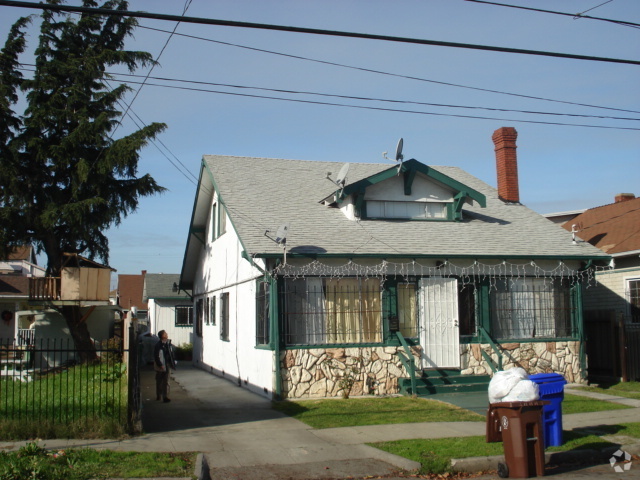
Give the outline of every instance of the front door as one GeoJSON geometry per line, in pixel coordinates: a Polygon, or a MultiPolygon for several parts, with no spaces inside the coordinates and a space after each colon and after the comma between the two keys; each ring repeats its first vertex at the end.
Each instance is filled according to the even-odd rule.
{"type": "Polygon", "coordinates": [[[420,321],[422,326],[420,342],[423,348],[423,368],[460,368],[458,303],[457,294],[457,279],[453,278],[430,277],[421,279],[420,290],[420,321]]]}

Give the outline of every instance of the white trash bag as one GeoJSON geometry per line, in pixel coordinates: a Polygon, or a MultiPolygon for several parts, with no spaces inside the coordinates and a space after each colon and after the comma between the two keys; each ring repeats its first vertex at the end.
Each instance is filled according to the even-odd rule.
{"type": "Polygon", "coordinates": [[[539,399],[539,386],[534,382],[530,380],[522,380],[516,384],[507,396],[503,397],[502,402],[524,401],[533,401],[539,399]]]}
{"type": "MultiPolygon", "coordinates": [[[[496,372],[490,382],[488,390],[489,400],[490,403],[495,403],[503,401],[514,401],[512,400],[504,400],[520,382],[525,381],[533,383],[528,379],[528,375],[524,369],[518,367],[503,371],[496,372]]],[[[530,385],[526,387],[521,387],[523,391],[518,390],[518,395],[525,396],[527,395],[526,388],[529,394],[532,393],[530,385]]],[[[528,399],[523,401],[537,400],[539,396],[537,385],[535,385],[537,398],[528,399]]]]}

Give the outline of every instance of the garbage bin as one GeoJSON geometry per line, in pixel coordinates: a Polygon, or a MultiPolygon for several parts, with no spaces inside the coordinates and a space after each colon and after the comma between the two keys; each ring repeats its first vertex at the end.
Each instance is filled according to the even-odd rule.
{"type": "MultiPolygon", "coordinates": [[[[488,414],[488,420],[493,412],[492,419],[497,418],[502,439],[506,464],[500,464],[498,473],[501,477],[520,478],[527,478],[533,476],[543,476],[545,463],[544,452],[544,432],[542,414],[543,406],[550,402],[538,400],[526,402],[502,402],[491,404],[488,414]]],[[[491,437],[489,432],[494,432],[494,425],[487,424],[487,438],[491,437]]],[[[490,434],[494,438],[494,433],[490,434]]]]}
{"type": "Polygon", "coordinates": [[[533,374],[528,378],[539,386],[540,399],[551,402],[543,408],[543,416],[545,435],[545,447],[562,445],[562,434],[563,430],[562,421],[562,402],[564,398],[564,386],[567,382],[562,375],[554,373],[533,374]]]}

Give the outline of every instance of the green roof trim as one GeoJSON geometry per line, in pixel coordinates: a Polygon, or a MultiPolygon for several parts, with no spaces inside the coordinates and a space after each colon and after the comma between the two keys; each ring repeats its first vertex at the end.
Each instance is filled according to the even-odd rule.
{"type": "MultiPolygon", "coordinates": [[[[482,208],[486,208],[486,199],[485,195],[427,166],[414,159],[410,159],[400,166],[400,170],[404,175],[404,191],[405,195],[410,195],[411,191],[411,187],[417,173],[420,173],[450,188],[456,192],[456,196],[462,192],[466,193],[464,198],[469,198],[477,202],[482,208]]],[[[336,192],[336,197],[344,197],[352,194],[362,192],[368,187],[398,175],[399,166],[393,166],[383,171],[346,186],[345,186],[340,196],[340,191],[336,192]]]]}

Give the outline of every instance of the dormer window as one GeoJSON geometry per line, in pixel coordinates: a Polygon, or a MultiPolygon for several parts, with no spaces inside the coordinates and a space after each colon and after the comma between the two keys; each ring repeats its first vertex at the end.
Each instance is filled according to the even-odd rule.
{"type": "Polygon", "coordinates": [[[415,219],[447,219],[447,203],[443,202],[395,201],[370,200],[366,202],[366,218],[373,218],[415,219]]]}

